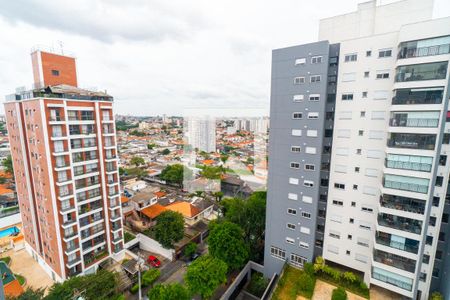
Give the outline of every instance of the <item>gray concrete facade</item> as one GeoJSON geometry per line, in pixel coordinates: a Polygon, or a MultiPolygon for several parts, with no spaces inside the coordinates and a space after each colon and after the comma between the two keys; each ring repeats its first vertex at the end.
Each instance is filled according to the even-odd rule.
{"type": "Polygon", "coordinates": [[[312,262],[316,255],[321,255],[321,241],[323,241],[323,230],[316,230],[324,227],[329,164],[330,159],[337,70],[337,61],[330,64],[330,57],[337,57],[339,53],[339,45],[330,45],[327,41],[273,50],[272,57],[271,98],[271,126],[269,138],[269,168],[265,242],[264,272],[267,277],[280,272],[286,261],[292,263],[291,254],[302,258],[302,262],[296,262],[297,267],[306,261],[312,262]],[[295,83],[295,77],[304,77],[304,83],[295,83]],[[301,130],[301,136],[294,136],[292,130],[301,130]],[[302,118],[294,119],[293,113],[302,113],[302,118]],[[300,152],[292,151],[291,146],[300,147],[300,152]],[[292,168],[291,163],[299,163],[299,168],[292,168]],[[306,186],[304,180],[312,182],[313,186],[306,186]],[[304,59],[304,63],[295,64],[297,59],[304,59]],[[320,81],[314,80],[316,75],[320,75],[320,81]],[[324,151],[324,146],[329,147],[329,152],[324,151]],[[303,95],[303,100],[298,100],[300,95],[303,95]],[[310,95],[320,98],[310,99],[310,95]],[[316,58],[320,56],[320,63],[316,58]],[[307,164],[309,169],[304,169],[307,164]]]}

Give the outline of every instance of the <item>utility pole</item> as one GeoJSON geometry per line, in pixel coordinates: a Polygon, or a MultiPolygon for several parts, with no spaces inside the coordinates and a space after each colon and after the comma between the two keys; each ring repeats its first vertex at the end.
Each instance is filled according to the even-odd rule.
{"type": "Polygon", "coordinates": [[[138,256],[138,287],[139,285],[138,298],[140,300],[142,300],[142,296],[141,281],[141,265],[143,260],[141,256],[141,254],[139,251],[138,256]]]}

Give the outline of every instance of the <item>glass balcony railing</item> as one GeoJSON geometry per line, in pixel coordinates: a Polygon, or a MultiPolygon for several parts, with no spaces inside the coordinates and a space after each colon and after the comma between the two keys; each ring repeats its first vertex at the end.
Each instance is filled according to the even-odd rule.
{"type": "Polygon", "coordinates": [[[372,269],[372,278],[395,286],[408,291],[411,291],[412,289],[413,280],[409,278],[381,269],[374,267],[372,269]]]}
{"type": "Polygon", "coordinates": [[[383,194],[380,198],[380,205],[387,208],[420,214],[424,214],[425,210],[425,205],[426,201],[405,197],[393,195],[383,194]]]}
{"type": "Polygon", "coordinates": [[[49,119],[50,122],[56,122],[63,121],[63,118],[60,116],[50,116],[49,119]]]}
{"type": "Polygon", "coordinates": [[[385,175],[383,182],[383,186],[386,188],[408,191],[426,194],[428,191],[428,186],[429,180],[427,179],[419,180],[417,179],[416,182],[407,181],[410,179],[416,179],[411,177],[391,175],[385,175]]]}
{"type": "Polygon", "coordinates": [[[434,62],[432,63],[428,63],[412,65],[401,66],[397,68],[396,72],[395,81],[398,82],[419,81],[430,80],[438,80],[445,79],[447,74],[447,66],[448,62],[434,62]]]}
{"type": "Polygon", "coordinates": [[[70,252],[74,251],[79,248],[79,245],[75,244],[69,244],[66,248],[66,252],[70,252]]]}
{"type": "Polygon", "coordinates": [[[81,261],[81,258],[80,257],[76,257],[67,262],[67,265],[71,266],[72,265],[77,263],[81,261]]]}
{"type": "Polygon", "coordinates": [[[374,261],[393,267],[409,272],[413,273],[415,272],[416,262],[415,260],[410,259],[397,255],[379,250],[374,250],[374,251],[373,255],[374,261]]]}
{"type": "Polygon", "coordinates": [[[443,36],[421,40],[402,42],[399,47],[398,59],[410,58],[448,54],[450,53],[450,36],[443,36]]]}
{"type": "Polygon", "coordinates": [[[404,118],[400,116],[394,116],[396,117],[390,119],[389,125],[392,127],[438,127],[439,122],[439,118],[433,118],[429,119],[423,118],[404,118]]]}
{"type": "Polygon", "coordinates": [[[389,138],[387,142],[387,147],[398,148],[418,149],[425,150],[434,150],[435,146],[436,139],[436,135],[432,134],[423,134],[401,133],[391,133],[389,138]]]}
{"type": "Polygon", "coordinates": [[[404,217],[397,216],[383,213],[379,213],[381,214],[378,214],[378,224],[382,226],[389,227],[393,229],[395,229],[413,233],[416,234],[421,234],[422,222],[422,221],[412,219],[404,217]]]}
{"type": "Polygon", "coordinates": [[[419,249],[419,241],[397,236],[382,232],[377,232],[376,235],[376,243],[392,248],[404,251],[411,253],[417,254],[419,249]]]}
{"type": "Polygon", "coordinates": [[[423,104],[438,104],[442,103],[444,87],[439,87],[437,88],[428,88],[406,89],[399,89],[395,91],[395,95],[392,100],[392,104],[395,105],[423,104]]]}
{"type": "Polygon", "coordinates": [[[432,162],[433,158],[431,157],[420,156],[402,155],[388,154],[385,160],[385,166],[388,168],[409,170],[425,172],[430,172],[432,167],[432,162]]]}

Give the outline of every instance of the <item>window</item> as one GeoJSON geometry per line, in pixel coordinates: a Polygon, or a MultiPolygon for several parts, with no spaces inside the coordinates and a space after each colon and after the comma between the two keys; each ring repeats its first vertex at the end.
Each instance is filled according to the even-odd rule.
{"type": "Polygon", "coordinates": [[[372,53],[372,51],[371,50],[367,50],[366,53],[366,57],[370,57],[372,53]]]}
{"type": "Polygon", "coordinates": [[[388,79],[389,77],[389,71],[377,71],[376,78],[377,79],[388,79]]]}
{"type": "Polygon", "coordinates": [[[350,62],[357,61],[357,54],[346,54],[344,60],[346,62],[350,62]]]}
{"type": "Polygon", "coordinates": [[[360,167],[355,167],[354,170],[354,172],[359,173],[360,171],[360,167]]]}
{"type": "Polygon", "coordinates": [[[305,164],[305,165],[304,167],[306,171],[314,171],[315,169],[315,165],[311,164],[305,164]]]}
{"type": "Polygon", "coordinates": [[[365,111],[361,111],[360,113],[360,117],[365,117],[365,111]]]}
{"type": "Polygon", "coordinates": [[[363,92],[362,93],[362,98],[367,98],[368,94],[368,93],[369,92],[365,91],[363,92]]]}
{"type": "Polygon", "coordinates": [[[329,60],[329,65],[332,66],[336,66],[338,63],[338,57],[330,57],[329,60]]]}
{"type": "Polygon", "coordinates": [[[322,56],[315,56],[311,58],[311,63],[313,64],[322,63],[322,56]]]}
{"type": "Polygon", "coordinates": [[[363,130],[359,130],[358,133],[359,136],[363,136],[364,132],[363,130]]]}
{"type": "Polygon", "coordinates": [[[296,225],[295,225],[291,223],[287,223],[287,225],[286,225],[288,229],[295,230],[296,229],[296,225]]]}
{"type": "Polygon", "coordinates": [[[357,206],[356,205],[356,202],[353,202],[352,200],[351,205],[353,207],[357,206]]]}
{"type": "Polygon", "coordinates": [[[306,187],[312,187],[314,186],[314,182],[309,180],[304,180],[303,186],[304,185],[306,187]]]}
{"type": "Polygon", "coordinates": [[[294,244],[295,242],[295,240],[291,238],[287,237],[286,238],[286,242],[289,244],[294,244]]]}
{"type": "Polygon", "coordinates": [[[353,224],[354,223],[354,219],[352,218],[350,218],[349,221],[350,224],[353,224]]]}
{"type": "Polygon", "coordinates": [[[318,135],[318,134],[317,130],[307,130],[307,136],[310,137],[317,137],[318,135]]]}
{"type": "Polygon", "coordinates": [[[310,228],[306,227],[302,227],[304,226],[300,227],[300,232],[306,234],[310,234],[310,228]]]}
{"type": "Polygon", "coordinates": [[[298,195],[294,193],[288,193],[288,199],[293,200],[298,200],[298,195]]]}
{"type": "Polygon", "coordinates": [[[379,50],[379,54],[378,56],[379,58],[390,57],[392,56],[392,50],[390,49],[385,49],[383,50],[379,50]]]}
{"type": "Polygon", "coordinates": [[[301,151],[301,147],[299,146],[291,146],[291,152],[298,153],[302,152],[301,151]]]}
{"type": "Polygon", "coordinates": [[[287,213],[292,215],[296,215],[297,213],[296,209],[288,208],[287,211],[287,213]]]}
{"type": "Polygon", "coordinates": [[[302,136],[302,130],[300,129],[292,129],[292,136],[302,136]]]}
{"type": "Polygon", "coordinates": [[[343,190],[345,189],[345,184],[337,183],[335,183],[334,186],[335,188],[343,190]]]}
{"type": "Polygon", "coordinates": [[[365,212],[369,212],[372,213],[373,212],[373,208],[368,207],[364,207],[364,206],[360,209],[365,212]]]}
{"type": "Polygon", "coordinates": [[[301,248],[308,249],[309,248],[309,244],[305,242],[299,242],[299,247],[301,248]]]}
{"type": "Polygon", "coordinates": [[[295,119],[302,119],[302,113],[300,112],[295,112],[292,114],[292,118],[295,119]]]}
{"type": "Polygon", "coordinates": [[[290,257],[290,263],[295,266],[299,267],[303,267],[303,266],[307,261],[307,259],[306,258],[292,253],[290,257]]]}
{"type": "Polygon", "coordinates": [[[310,94],[309,97],[309,101],[319,101],[320,99],[320,94],[310,94]]]}
{"type": "Polygon", "coordinates": [[[299,169],[300,167],[300,163],[296,162],[291,162],[290,164],[290,168],[299,169]]]}
{"type": "Polygon", "coordinates": [[[364,74],[364,78],[369,78],[370,74],[370,72],[369,71],[365,71],[364,74]]]}
{"type": "Polygon", "coordinates": [[[306,63],[306,58],[299,58],[295,59],[295,63],[296,67],[298,65],[302,65],[306,63]]]}
{"type": "Polygon", "coordinates": [[[316,151],[316,147],[306,147],[305,150],[306,153],[309,154],[316,154],[317,150],[316,151]]]}
{"type": "Polygon", "coordinates": [[[329,234],[329,236],[333,238],[340,239],[340,233],[334,231],[330,231],[329,234]]]}
{"type": "Polygon", "coordinates": [[[351,252],[348,250],[346,250],[346,255],[350,255],[351,252]]]}
{"type": "Polygon", "coordinates": [[[312,203],[313,201],[312,197],[308,196],[302,196],[302,201],[306,203],[312,203]]]}
{"type": "Polygon", "coordinates": [[[311,83],[320,82],[321,80],[321,75],[311,75],[310,77],[310,81],[311,83]]]}
{"type": "Polygon", "coordinates": [[[282,249],[274,246],[271,246],[271,255],[274,257],[284,260],[286,256],[286,254],[285,250],[282,249]]]}
{"type": "Polygon", "coordinates": [[[294,84],[304,84],[305,82],[305,77],[295,77],[294,80],[294,84]]]}
{"type": "Polygon", "coordinates": [[[353,100],[353,93],[348,93],[350,94],[342,94],[342,100],[353,100]]]}
{"type": "Polygon", "coordinates": [[[332,201],[333,205],[342,206],[343,206],[343,201],[339,200],[334,200],[332,201]]]}
{"type": "Polygon", "coordinates": [[[362,149],[358,149],[360,148],[356,149],[356,153],[357,155],[361,155],[362,151],[362,149]]]}
{"type": "Polygon", "coordinates": [[[311,213],[307,212],[302,212],[301,215],[303,217],[309,219],[311,218],[311,213]]]}
{"type": "Polygon", "coordinates": [[[317,112],[309,112],[307,118],[310,119],[318,119],[319,117],[319,113],[317,112]]]}
{"type": "Polygon", "coordinates": [[[302,102],[304,99],[304,95],[294,95],[293,98],[293,102],[302,102]]]}
{"type": "Polygon", "coordinates": [[[59,70],[51,70],[52,75],[55,76],[59,76],[60,72],[59,74],[59,70]]]}
{"type": "Polygon", "coordinates": [[[356,73],[354,72],[350,73],[343,73],[342,76],[342,82],[351,82],[356,80],[356,73]]]}

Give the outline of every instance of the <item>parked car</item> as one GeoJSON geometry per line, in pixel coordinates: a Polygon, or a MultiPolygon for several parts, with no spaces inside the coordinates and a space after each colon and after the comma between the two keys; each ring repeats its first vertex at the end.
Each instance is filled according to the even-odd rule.
{"type": "Polygon", "coordinates": [[[186,264],[189,265],[198,258],[200,257],[200,254],[196,253],[194,253],[187,262],[186,264]]]}
{"type": "Polygon", "coordinates": [[[160,260],[156,257],[152,255],[150,255],[147,260],[150,265],[156,268],[159,268],[161,264],[160,260]]]}

